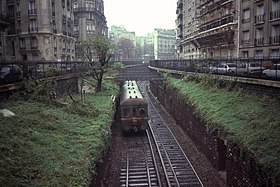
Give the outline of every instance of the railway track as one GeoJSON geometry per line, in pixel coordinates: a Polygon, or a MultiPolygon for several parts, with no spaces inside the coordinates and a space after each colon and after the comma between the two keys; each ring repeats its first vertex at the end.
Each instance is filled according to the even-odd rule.
{"type": "Polygon", "coordinates": [[[173,134],[164,121],[149,97],[147,93],[147,89],[148,83],[146,82],[140,82],[139,85],[140,89],[142,92],[148,103],[149,109],[149,115],[150,121],[149,125],[154,140],[156,144],[157,149],[165,175],[167,186],[187,186],[196,187],[200,186],[203,187],[202,183],[190,162],[179,144],[173,134]]]}
{"type": "Polygon", "coordinates": [[[125,187],[132,186],[138,186],[161,187],[161,183],[159,177],[159,175],[155,158],[151,143],[151,141],[148,130],[146,130],[145,134],[142,134],[135,136],[126,137],[126,142],[128,150],[126,156],[126,161],[123,165],[120,178],[121,186],[125,187]]]}

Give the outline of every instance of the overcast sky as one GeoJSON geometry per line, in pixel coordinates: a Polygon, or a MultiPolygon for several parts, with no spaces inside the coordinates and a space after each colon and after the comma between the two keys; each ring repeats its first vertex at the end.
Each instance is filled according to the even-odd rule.
{"type": "Polygon", "coordinates": [[[110,29],[112,25],[123,26],[129,31],[135,31],[137,36],[146,36],[146,34],[154,31],[154,28],[175,29],[176,9],[177,4],[177,0],[104,0],[104,6],[107,23],[108,28],[110,29]]]}

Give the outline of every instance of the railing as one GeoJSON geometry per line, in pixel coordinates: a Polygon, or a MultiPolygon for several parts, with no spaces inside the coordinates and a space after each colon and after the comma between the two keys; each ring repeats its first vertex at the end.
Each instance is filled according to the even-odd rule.
{"type": "MultiPolygon", "coordinates": [[[[18,66],[20,69],[22,73],[22,77],[20,78],[29,78],[27,79],[34,78],[43,78],[47,77],[63,75],[71,73],[84,73],[88,71],[90,66],[89,62],[68,61],[36,61],[32,62],[14,61],[0,61],[0,66],[13,65],[18,66]]],[[[22,48],[22,50],[26,50],[26,48],[22,48]]],[[[5,82],[1,82],[1,84],[5,84],[5,82]]]]}
{"type": "Polygon", "coordinates": [[[265,14],[261,14],[256,16],[255,17],[255,23],[263,23],[264,22],[264,18],[265,14]]]}
{"type": "Polygon", "coordinates": [[[256,78],[280,80],[280,55],[275,57],[263,57],[259,59],[253,58],[226,59],[196,59],[174,60],[150,60],[150,66],[158,68],[168,69],[181,71],[192,72],[205,73],[218,74],[222,74],[230,76],[249,77],[256,78]],[[222,66],[226,64],[228,66],[222,66]],[[228,69],[223,68],[227,67],[228,69]]]}
{"type": "Polygon", "coordinates": [[[264,44],[264,38],[263,37],[261,38],[256,38],[255,41],[255,46],[263,46],[264,44]]]}
{"type": "Polygon", "coordinates": [[[33,33],[38,32],[38,27],[32,27],[28,28],[29,33],[33,33]]]}
{"type": "Polygon", "coordinates": [[[28,9],[28,14],[31,15],[36,15],[37,13],[37,9],[28,9]]]}
{"type": "Polygon", "coordinates": [[[271,19],[276,19],[280,18],[280,10],[275,10],[277,11],[271,11],[270,14],[270,19],[273,20],[271,19]]]}
{"type": "Polygon", "coordinates": [[[279,44],[280,42],[280,35],[276,36],[272,36],[268,39],[270,39],[270,44],[279,44]]]}
{"type": "Polygon", "coordinates": [[[200,32],[212,29],[226,24],[233,22],[233,15],[229,15],[229,16],[221,18],[222,19],[216,20],[214,21],[209,23],[209,22],[205,24],[202,25],[205,25],[199,28],[199,32],[200,32]]]}

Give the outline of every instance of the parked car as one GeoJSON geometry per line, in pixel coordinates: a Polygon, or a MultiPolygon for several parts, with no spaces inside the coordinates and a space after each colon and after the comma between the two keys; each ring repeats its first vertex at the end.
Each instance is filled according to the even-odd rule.
{"type": "Polygon", "coordinates": [[[258,63],[252,62],[254,63],[242,63],[238,65],[237,69],[238,70],[233,72],[238,74],[243,75],[261,75],[263,71],[264,69],[265,71],[265,67],[262,66],[258,63]]]}
{"type": "Polygon", "coordinates": [[[275,64],[269,69],[267,69],[263,71],[263,77],[275,79],[280,79],[280,64],[275,64]]]}
{"type": "Polygon", "coordinates": [[[4,84],[20,81],[22,78],[22,72],[20,68],[16,65],[2,65],[4,66],[0,66],[0,84],[4,84]]]}
{"type": "Polygon", "coordinates": [[[221,64],[220,64],[216,67],[212,69],[213,74],[214,73],[223,74],[232,74],[237,71],[236,70],[237,67],[235,63],[223,63],[221,64]]]}

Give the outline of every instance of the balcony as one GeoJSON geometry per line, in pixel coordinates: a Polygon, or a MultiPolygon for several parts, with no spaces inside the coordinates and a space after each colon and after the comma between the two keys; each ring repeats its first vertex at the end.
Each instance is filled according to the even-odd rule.
{"type": "Polygon", "coordinates": [[[75,12],[92,12],[99,13],[99,12],[96,8],[92,7],[77,7],[73,9],[75,14],[75,12]]]}
{"type": "Polygon", "coordinates": [[[255,24],[262,23],[264,23],[264,18],[265,14],[261,14],[256,16],[255,17],[255,24]]]}
{"type": "Polygon", "coordinates": [[[268,39],[271,41],[268,43],[273,44],[279,44],[280,42],[280,35],[276,36],[272,36],[268,39]]]}
{"type": "Polygon", "coordinates": [[[26,51],[26,46],[20,46],[19,49],[21,51],[26,51]]]}
{"type": "Polygon", "coordinates": [[[38,46],[31,46],[30,49],[33,50],[38,50],[38,46]]]}
{"type": "Polygon", "coordinates": [[[213,22],[210,22],[206,23],[201,25],[203,26],[200,26],[199,31],[200,32],[201,32],[215,28],[219,27],[226,24],[234,22],[233,21],[233,15],[229,15],[229,16],[224,17],[220,19],[212,21],[213,22]]]}
{"type": "Polygon", "coordinates": [[[37,33],[38,31],[38,27],[30,27],[29,29],[28,27],[28,32],[31,33],[37,33]]]}
{"type": "Polygon", "coordinates": [[[204,5],[206,7],[202,8],[201,7],[200,14],[201,16],[207,13],[221,8],[221,6],[223,6],[229,3],[233,2],[233,0],[221,0],[219,1],[214,2],[216,3],[211,3],[210,5],[210,2],[204,5]]]}
{"type": "Polygon", "coordinates": [[[0,23],[1,27],[4,26],[2,27],[7,27],[10,23],[10,21],[8,17],[1,14],[0,15],[0,23]]]}
{"type": "Polygon", "coordinates": [[[179,9],[182,5],[183,7],[183,0],[178,0],[177,5],[177,6],[179,9]]]}
{"type": "Polygon", "coordinates": [[[37,13],[37,9],[29,9],[28,11],[28,15],[36,15],[37,13]]]}
{"type": "Polygon", "coordinates": [[[264,38],[263,37],[261,38],[256,38],[254,43],[256,47],[257,46],[263,46],[264,44],[264,38]]]}
{"type": "Polygon", "coordinates": [[[250,43],[250,39],[244,39],[240,42],[243,44],[249,44],[250,43]]]}
{"type": "Polygon", "coordinates": [[[250,18],[244,18],[243,20],[242,18],[242,23],[246,23],[250,22],[250,18]]]}
{"type": "Polygon", "coordinates": [[[280,10],[275,10],[277,11],[271,11],[270,14],[270,20],[277,19],[279,19],[280,17],[280,10]]]}

